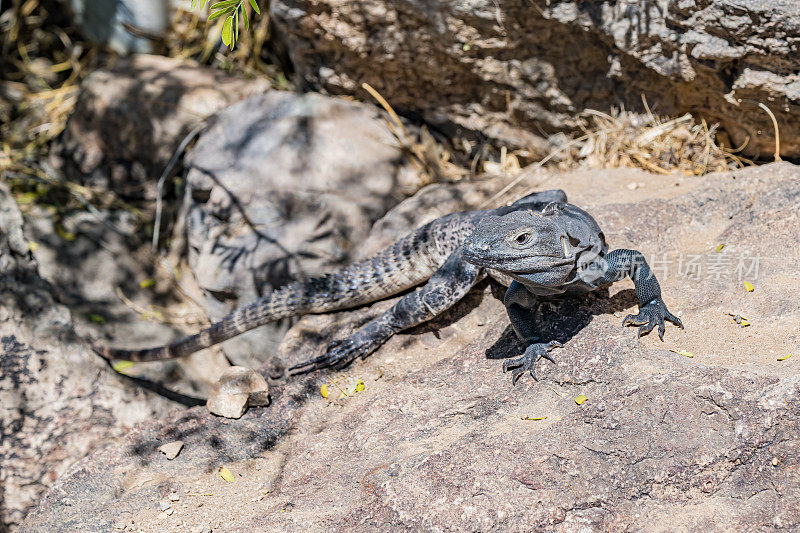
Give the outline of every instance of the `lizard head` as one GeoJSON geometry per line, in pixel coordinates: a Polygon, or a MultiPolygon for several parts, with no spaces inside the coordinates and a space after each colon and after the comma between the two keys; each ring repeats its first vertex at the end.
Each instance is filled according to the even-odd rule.
{"type": "Polygon", "coordinates": [[[565,282],[575,270],[580,260],[579,256],[585,252],[605,253],[605,241],[600,229],[590,215],[572,205],[553,202],[540,211],[522,209],[499,216],[487,216],[479,221],[473,233],[467,238],[464,248],[465,259],[472,264],[492,269],[542,285],[553,285],[565,282]]]}

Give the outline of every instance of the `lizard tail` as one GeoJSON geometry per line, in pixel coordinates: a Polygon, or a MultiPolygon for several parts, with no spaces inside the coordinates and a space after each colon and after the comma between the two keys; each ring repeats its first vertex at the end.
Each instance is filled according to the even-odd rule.
{"type": "Polygon", "coordinates": [[[93,351],[104,358],[137,362],[164,360],[179,358],[222,342],[261,325],[287,317],[307,312],[308,305],[302,305],[299,301],[293,302],[300,288],[296,283],[287,286],[255,302],[237,309],[222,319],[197,333],[175,341],[169,344],[151,348],[136,350],[119,349],[96,345],[92,346],[93,351]]]}
{"type": "Polygon", "coordinates": [[[340,272],[289,284],[250,304],[237,309],[219,321],[195,334],[161,346],[138,350],[119,349],[96,345],[92,346],[93,351],[104,358],[137,362],[164,360],[179,358],[222,342],[254,328],[284,318],[346,309],[388,297],[413,287],[428,279],[444,260],[446,255],[434,257],[425,244],[431,242],[430,224],[417,230],[371,258],[353,264],[340,272]]]}

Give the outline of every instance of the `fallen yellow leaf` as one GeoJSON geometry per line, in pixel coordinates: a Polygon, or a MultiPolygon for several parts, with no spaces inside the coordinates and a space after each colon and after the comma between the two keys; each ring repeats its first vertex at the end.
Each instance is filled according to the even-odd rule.
{"type": "Polygon", "coordinates": [[[694,354],[692,352],[684,351],[686,350],[681,350],[669,349],[670,352],[676,353],[680,355],[682,355],[689,358],[693,358],[694,354]]]}
{"type": "Polygon", "coordinates": [[[587,401],[588,399],[589,398],[584,395],[578,395],[574,400],[577,405],[580,405],[587,401]]]}
{"type": "Polygon", "coordinates": [[[76,238],[76,234],[68,231],[62,226],[58,224],[54,226],[56,233],[63,239],[67,241],[74,241],[76,238]]]}
{"type": "Polygon", "coordinates": [[[29,248],[31,252],[36,252],[36,249],[37,251],[39,247],[39,243],[34,241],[29,241],[28,244],[29,244],[29,248]]]}
{"type": "Polygon", "coordinates": [[[783,361],[791,357],[792,355],[792,353],[788,353],[790,354],[784,356],[777,359],[777,361],[783,361]]]}
{"type": "Polygon", "coordinates": [[[133,361],[121,360],[121,361],[117,361],[113,363],[112,367],[116,372],[124,374],[124,371],[136,365],[133,361]]]}
{"type": "Polygon", "coordinates": [[[718,252],[722,251],[723,247],[724,249],[724,244],[719,244],[716,249],[715,251],[718,252]]]}
{"type": "Polygon", "coordinates": [[[155,280],[151,278],[143,280],[139,283],[140,288],[145,289],[151,287],[155,285],[155,280]]]}
{"type": "Polygon", "coordinates": [[[329,399],[329,393],[327,385],[322,385],[320,391],[322,396],[327,399],[328,397],[329,399]]]}
{"type": "Polygon", "coordinates": [[[226,482],[231,483],[235,482],[235,480],[234,476],[231,472],[230,470],[223,466],[220,466],[218,471],[220,475],[226,482]]]}
{"type": "Polygon", "coordinates": [[[749,292],[753,292],[754,291],[754,287],[750,282],[746,281],[745,280],[744,285],[745,289],[749,292]]]}
{"type": "Polygon", "coordinates": [[[363,380],[359,379],[357,380],[351,377],[349,384],[343,393],[347,396],[352,396],[356,392],[364,390],[365,386],[363,380]]]}
{"type": "Polygon", "coordinates": [[[544,416],[540,417],[523,417],[520,419],[524,420],[535,421],[543,420],[547,419],[547,416],[544,416]]]}

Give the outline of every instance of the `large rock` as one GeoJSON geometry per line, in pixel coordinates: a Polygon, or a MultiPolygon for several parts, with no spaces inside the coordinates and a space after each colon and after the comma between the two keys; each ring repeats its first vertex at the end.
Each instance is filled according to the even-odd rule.
{"type": "Polygon", "coordinates": [[[149,55],[136,55],[126,59],[119,59],[112,67],[95,71],[82,84],[78,102],[64,132],[54,143],[52,150],[54,166],[62,167],[66,175],[77,182],[90,184],[129,197],[154,199],[155,183],[184,137],[216,112],[245,97],[262,93],[269,89],[269,81],[261,79],[250,80],[188,61],[149,55]]]}
{"type": "MultiPolygon", "coordinates": [[[[189,168],[185,209],[189,264],[205,296],[203,302],[212,320],[217,320],[235,308],[289,282],[329,271],[349,263],[358,252],[373,222],[419,187],[421,178],[375,107],[311,93],[303,95],[275,91],[237,103],[219,114],[212,127],[205,131],[185,160],[189,168]]],[[[257,368],[274,350],[290,322],[286,321],[245,334],[222,345],[225,352],[236,364],[257,368]]]]}
{"type": "Polygon", "coordinates": [[[175,405],[120,378],[81,342],[77,342],[69,309],[53,299],[54,288],[39,276],[38,268],[23,230],[22,217],[7,188],[0,183],[0,531],[18,524],[32,506],[36,505],[47,488],[71,465],[110,440],[121,438],[134,424],[163,415],[175,405]]]}
{"type": "Polygon", "coordinates": [[[479,137],[484,133],[498,145],[543,149],[540,135],[579,129],[578,113],[588,108],[604,111],[623,103],[628,109],[643,110],[641,95],[645,94],[652,108],[663,114],[692,112],[710,122],[720,122],[737,146],[747,142],[745,153],[771,155],[774,150],[774,128],[768,115],[757,106],[763,102],[776,115],[781,134],[781,154],[800,156],[800,123],[795,119],[800,109],[800,3],[794,1],[658,0],[644,2],[521,0],[494,0],[421,2],[412,0],[380,1],[278,0],[271,3],[271,15],[290,52],[297,73],[304,82],[332,93],[365,96],[359,86],[368,81],[396,108],[421,114],[429,122],[461,128],[453,134],[479,137]]]}
{"type": "MultiPolygon", "coordinates": [[[[545,331],[567,345],[555,354],[557,364],[541,363],[539,383],[526,378],[513,388],[498,359],[520,353],[499,298],[502,292],[486,281],[443,318],[395,337],[364,362],[356,362],[343,373],[327,372],[294,378],[274,389],[271,407],[250,411],[238,422],[215,418],[198,408],[145,424],[65,473],[24,526],[30,531],[134,529],[311,530],[381,529],[389,526],[419,530],[604,530],[649,529],[706,530],[796,530],[800,525],[800,390],[798,350],[800,234],[800,168],[782,164],[696,178],[651,175],[631,170],[531,176],[503,199],[519,196],[531,188],[559,187],[595,215],[613,247],[633,246],[641,250],[657,270],[669,308],[683,317],[685,332],[670,326],[664,344],[653,334],[640,340],[620,322],[636,305],[631,282],[618,283],[607,292],[551,305],[540,317],[545,331]],[[349,376],[363,380],[366,388],[332,407],[320,394],[321,384],[336,392],[349,376]],[[183,440],[182,453],[170,462],[157,450],[161,444],[183,440]],[[225,482],[217,470],[224,465],[233,473],[234,483],[225,482]],[[728,312],[745,315],[749,328],[733,322],[728,312]],[[750,268],[758,258],[758,271],[737,272],[740,262],[750,268]],[[573,400],[579,393],[589,397],[581,406],[573,400]],[[744,290],[744,279],[755,284],[754,292],[744,290]],[[691,359],[666,349],[693,352],[691,359]],[[796,357],[776,361],[792,351],[796,357]]],[[[376,229],[366,247],[392,238],[441,209],[476,207],[503,184],[488,180],[477,185],[433,186],[399,206],[376,229]]],[[[287,366],[309,357],[392,303],[385,301],[357,311],[306,317],[289,331],[278,354],[287,366]]]]}

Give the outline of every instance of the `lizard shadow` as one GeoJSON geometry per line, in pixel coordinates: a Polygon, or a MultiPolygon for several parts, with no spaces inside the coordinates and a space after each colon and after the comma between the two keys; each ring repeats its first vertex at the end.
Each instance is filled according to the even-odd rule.
{"type": "MultiPolygon", "coordinates": [[[[531,313],[539,335],[539,342],[557,341],[565,345],[593,320],[593,316],[611,314],[635,307],[639,303],[634,289],[624,289],[609,297],[608,289],[601,289],[585,295],[570,296],[542,301],[531,313]]],[[[525,345],[518,337],[509,323],[498,340],[486,350],[486,359],[501,359],[520,356],[525,350],[525,345]]],[[[502,301],[505,292],[502,286],[493,287],[493,295],[502,301]]]]}
{"type": "MultiPolygon", "coordinates": [[[[214,471],[221,460],[237,460],[250,458],[273,448],[292,428],[293,413],[318,393],[320,379],[340,371],[328,369],[320,372],[290,378],[271,385],[272,402],[268,408],[249,410],[236,425],[210,415],[201,407],[185,411],[168,425],[148,428],[149,434],[131,440],[125,449],[136,458],[140,466],[149,465],[157,455],[156,448],[160,443],[178,440],[185,441],[192,450],[192,463],[196,468],[208,472],[214,471]]],[[[625,289],[609,297],[606,289],[578,297],[567,297],[544,302],[536,312],[535,319],[544,340],[558,340],[564,344],[590,323],[595,315],[609,314],[634,307],[638,301],[633,289],[625,289]]],[[[490,280],[483,280],[459,303],[433,320],[405,332],[403,344],[415,342],[412,337],[429,332],[438,335],[438,331],[458,321],[479,306],[487,294],[487,283],[494,298],[501,300],[506,288],[490,280]]],[[[298,339],[300,345],[310,344],[322,349],[327,341],[338,332],[357,328],[370,317],[379,315],[387,304],[355,316],[350,312],[340,313],[330,326],[319,330],[312,327],[303,330],[298,339]]],[[[486,352],[487,359],[498,359],[520,355],[525,350],[509,324],[500,337],[486,352]]],[[[294,358],[300,358],[301,354],[293,354],[294,358]]]]}

